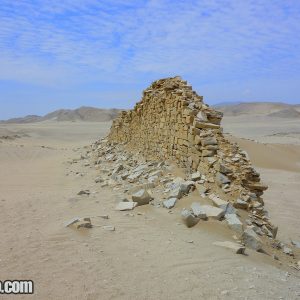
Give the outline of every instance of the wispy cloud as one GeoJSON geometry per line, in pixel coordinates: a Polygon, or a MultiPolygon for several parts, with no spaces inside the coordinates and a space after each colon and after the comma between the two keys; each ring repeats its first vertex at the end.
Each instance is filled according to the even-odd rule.
{"type": "Polygon", "coordinates": [[[12,80],[47,85],[54,85],[62,82],[75,84],[96,81],[103,84],[107,82],[143,82],[163,76],[182,74],[193,82],[214,85],[219,81],[250,80],[257,78],[300,78],[300,2],[289,0],[284,1],[250,0],[207,0],[191,1],[151,0],[147,1],[137,0],[130,1],[120,0],[20,0],[16,1],[2,0],[0,8],[0,80],[12,80]]]}

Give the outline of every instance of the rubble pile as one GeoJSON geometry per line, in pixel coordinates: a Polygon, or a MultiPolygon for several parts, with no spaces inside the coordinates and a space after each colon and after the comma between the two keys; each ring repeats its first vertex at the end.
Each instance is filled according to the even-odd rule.
{"type": "Polygon", "coordinates": [[[187,227],[192,227],[201,222],[212,220],[223,222],[238,236],[239,244],[235,245],[229,243],[224,246],[235,249],[237,253],[244,253],[244,245],[257,251],[262,251],[262,240],[267,239],[276,241],[277,227],[272,224],[265,209],[262,196],[267,187],[260,182],[260,175],[253,168],[246,152],[241,150],[238,146],[225,139],[220,126],[222,113],[216,111],[203,103],[203,97],[194,92],[187,82],[178,77],[157,80],[143,92],[142,100],[130,111],[122,112],[118,118],[114,120],[109,135],[105,138],[94,143],[90,154],[100,175],[94,181],[103,187],[110,186],[116,191],[123,193],[123,197],[116,207],[118,211],[134,210],[137,206],[149,204],[162,209],[175,209],[179,200],[193,192],[198,195],[199,201],[195,202],[189,207],[184,208],[180,213],[182,221],[187,227]],[[186,174],[180,177],[175,175],[174,169],[177,165],[186,174]]]}
{"type": "Polygon", "coordinates": [[[203,103],[203,97],[198,95],[187,82],[178,77],[156,80],[150,87],[144,90],[142,99],[132,110],[122,112],[118,118],[114,120],[108,139],[111,142],[123,143],[129,151],[140,152],[145,158],[162,160],[169,159],[176,161],[178,165],[187,169],[190,173],[198,171],[205,176],[232,199],[237,200],[238,195],[245,209],[254,209],[259,216],[264,215],[263,201],[261,197],[267,187],[261,183],[259,174],[253,169],[246,153],[223,137],[221,125],[222,113],[215,110],[203,103]]]}

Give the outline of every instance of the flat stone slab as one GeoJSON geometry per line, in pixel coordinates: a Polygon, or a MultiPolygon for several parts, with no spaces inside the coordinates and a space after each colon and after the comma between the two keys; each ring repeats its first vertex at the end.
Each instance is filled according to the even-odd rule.
{"type": "Polygon", "coordinates": [[[245,254],[245,247],[237,243],[229,241],[220,242],[216,241],[218,242],[214,242],[213,245],[214,245],[226,248],[232,250],[237,254],[245,254]]]}
{"type": "Polygon", "coordinates": [[[243,225],[242,223],[236,214],[225,214],[225,218],[230,228],[231,229],[241,234],[243,233],[243,225]]]}
{"type": "Polygon", "coordinates": [[[251,227],[247,227],[244,231],[242,237],[242,239],[246,246],[254,250],[258,251],[262,250],[262,243],[259,237],[251,227]]]}
{"type": "Polygon", "coordinates": [[[198,171],[194,173],[191,175],[191,180],[193,181],[197,181],[201,179],[201,173],[198,171]]]}
{"type": "Polygon", "coordinates": [[[209,197],[212,201],[215,206],[220,208],[224,210],[226,212],[229,202],[228,202],[224,200],[223,200],[216,195],[214,194],[210,194],[209,197]]]}
{"type": "Polygon", "coordinates": [[[173,198],[175,197],[171,198],[170,198],[164,201],[163,202],[163,206],[168,209],[170,209],[174,207],[177,201],[177,198],[173,198]]]}
{"type": "Polygon", "coordinates": [[[192,202],[191,209],[192,211],[195,216],[201,219],[207,219],[207,217],[206,213],[202,208],[202,207],[199,202],[194,202],[193,204],[192,202]]]}
{"type": "Polygon", "coordinates": [[[84,217],[86,218],[75,218],[65,224],[66,227],[71,227],[76,229],[83,228],[91,228],[93,227],[91,221],[92,220],[88,217],[84,217]]]}
{"type": "Polygon", "coordinates": [[[222,186],[222,184],[226,184],[231,182],[229,178],[225,175],[219,172],[216,175],[216,181],[219,186],[222,186]]]}
{"type": "Polygon", "coordinates": [[[88,190],[82,190],[78,192],[77,195],[90,195],[91,192],[88,190]]]}
{"type": "Polygon", "coordinates": [[[105,225],[107,226],[103,226],[103,229],[107,231],[115,231],[115,227],[111,225],[105,225]]]}
{"type": "Polygon", "coordinates": [[[291,243],[293,245],[297,248],[300,248],[300,242],[298,241],[292,240],[291,243]]]}
{"type": "Polygon", "coordinates": [[[248,208],[248,204],[247,202],[243,200],[238,198],[235,202],[234,205],[234,207],[242,209],[246,209],[248,208]]]}
{"type": "Polygon", "coordinates": [[[116,206],[115,210],[122,211],[126,211],[134,209],[137,205],[139,203],[135,202],[121,202],[116,206]]]}
{"type": "Polygon", "coordinates": [[[208,205],[204,205],[200,207],[203,209],[206,214],[208,218],[210,218],[214,219],[219,220],[223,217],[225,213],[223,209],[216,207],[208,205]]]}

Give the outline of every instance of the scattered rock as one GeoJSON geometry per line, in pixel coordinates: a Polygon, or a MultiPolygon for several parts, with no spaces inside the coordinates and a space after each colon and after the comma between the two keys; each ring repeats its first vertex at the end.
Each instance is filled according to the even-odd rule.
{"type": "Polygon", "coordinates": [[[109,216],[107,215],[98,215],[98,217],[105,219],[109,219],[109,216]]]}
{"type": "Polygon", "coordinates": [[[92,228],[92,226],[91,219],[88,217],[84,217],[86,218],[75,218],[70,221],[66,224],[66,227],[72,227],[76,229],[83,228],[92,228]]]}
{"type": "Polygon", "coordinates": [[[226,212],[228,204],[229,204],[228,202],[223,200],[214,194],[210,194],[212,195],[209,195],[209,197],[212,201],[214,205],[220,208],[226,212]]]}
{"type": "Polygon", "coordinates": [[[284,246],[283,249],[283,253],[287,254],[288,255],[293,256],[294,255],[292,249],[286,246],[284,246]]]}
{"type": "Polygon", "coordinates": [[[296,248],[300,248],[300,242],[299,241],[291,240],[291,244],[295,246],[296,248]]]}
{"type": "Polygon", "coordinates": [[[139,206],[149,204],[149,203],[152,198],[148,191],[144,189],[141,189],[133,194],[132,197],[133,202],[137,202],[139,206]]]}
{"type": "Polygon", "coordinates": [[[171,198],[170,198],[164,201],[163,202],[163,206],[168,209],[170,209],[174,207],[177,201],[177,198],[173,198],[175,197],[171,198]]]}
{"type": "Polygon", "coordinates": [[[95,183],[100,183],[104,182],[104,179],[100,177],[96,177],[95,179],[95,183]]]}
{"type": "Polygon", "coordinates": [[[242,239],[246,246],[252,249],[257,251],[261,251],[262,249],[262,243],[260,239],[253,229],[249,227],[247,227],[243,233],[242,238],[242,239]]]}
{"type": "Polygon", "coordinates": [[[202,219],[206,220],[207,218],[206,212],[203,210],[200,204],[201,203],[193,202],[191,206],[191,209],[194,215],[200,219],[202,219]]]}
{"type": "Polygon", "coordinates": [[[198,171],[194,173],[191,175],[191,180],[193,181],[197,181],[201,179],[201,173],[198,171]]]}
{"type": "Polygon", "coordinates": [[[244,254],[245,252],[245,247],[237,243],[229,241],[225,241],[223,242],[214,242],[213,245],[224,247],[232,250],[237,254],[244,254]]]}
{"type": "Polygon", "coordinates": [[[243,209],[247,210],[248,208],[248,203],[245,201],[241,199],[237,199],[234,204],[234,207],[237,208],[243,209]]]}
{"type": "Polygon", "coordinates": [[[122,164],[118,164],[114,169],[112,173],[112,175],[114,175],[118,173],[125,168],[123,166],[122,164]]]}
{"type": "Polygon", "coordinates": [[[107,226],[103,226],[103,229],[107,231],[115,231],[115,227],[111,225],[105,225],[107,226]]]}
{"type": "Polygon", "coordinates": [[[219,172],[216,175],[216,181],[219,186],[223,186],[221,185],[229,183],[231,182],[229,178],[225,175],[219,172]]]}
{"type": "Polygon", "coordinates": [[[233,230],[241,234],[243,233],[243,225],[239,218],[238,218],[236,214],[225,214],[225,218],[227,222],[229,227],[233,230]]]}
{"type": "Polygon", "coordinates": [[[186,226],[190,228],[191,227],[195,226],[199,221],[200,219],[198,218],[193,214],[191,210],[183,209],[181,213],[182,220],[183,220],[186,226]]]}
{"type": "Polygon", "coordinates": [[[126,211],[134,209],[137,205],[139,203],[135,202],[119,202],[115,209],[115,210],[122,211],[126,211]]]}
{"type": "Polygon", "coordinates": [[[90,195],[91,191],[90,193],[90,190],[82,190],[78,192],[77,195],[90,195]]]}
{"type": "Polygon", "coordinates": [[[198,185],[197,188],[200,195],[200,196],[204,198],[205,196],[206,198],[206,193],[207,193],[209,189],[203,185],[198,185]]]}
{"type": "Polygon", "coordinates": [[[224,217],[225,213],[224,210],[213,206],[207,205],[203,205],[202,207],[201,205],[202,210],[206,213],[207,217],[210,218],[214,219],[219,220],[223,217],[224,217]]]}

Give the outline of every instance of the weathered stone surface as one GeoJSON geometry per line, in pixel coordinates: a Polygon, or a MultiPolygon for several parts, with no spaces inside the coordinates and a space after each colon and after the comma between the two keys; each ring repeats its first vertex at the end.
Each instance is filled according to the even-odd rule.
{"type": "Polygon", "coordinates": [[[248,204],[247,202],[243,200],[238,198],[235,202],[234,205],[234,207],[242,209],[248,209],[248,204]]]}
{"type": "Polygon", "coordinates": [[[205,211],[203,210],[201,204],[197,202],[193,202],[191,206],[191,209],[194,215],[199,218],[204,220],[207,219],[207,216],[205,211]]]}
{"type": "Polygon", "coordinates": [[[262,249],[262,242],[258,236],[251,227],[247,227],[244,231],[242,237],[242,239],[246,246],[252,249],[257,251],[261,251],[262,249]]]}
{"type": "Polygon", "coordinates": [[[164,201],[163,202],[163,206],[168,209],[170,209],[174,207],[177,201],[177,198],[170,198],[164,201]]]}
{"type": "Polygon", "coordinates": [[[86,218],[75,218],[72,220],[68,222],[67,221],[66,227],[72,227],[76,229],[85,228],[92,228],[92,226],[91,219],[88,217],[84,217],[86,218]]]}
{"type": "Polygon", "coordinates": [[[206,214],[209,219],[210,218],[214,219],[219,220],[223,217],[225,213],[224,210],[213,206],[208,205],[204,205],[200,207],[202,208],[202,209],[206,214]]]}
{"type": "Polygon", "coordinates": [[[90,195],[91,192],[88,190],[83,190],[79,191],[77,195],[90,195]]]}
{"type": "Polygon", "coordinates": [[[113,171],[112,174],[113,175],[119,173],[122,169],[123,171],[123,167],[124,168],[122,164],[118,164],[113,171]]]}
{"type": "Polygon", "coordinates": [[[295,240],[291,240],[291,244],[295,246],[296,248],[300,248],[300,242],[295,240]]]}
{"type": "Polygon", "coordinates": [[[194,173],[191,175],[191,180],[193,181],[197,181],[201,179],[201,173],[198,171],[194,173]]]}
{"type": "Polygon", "coordinates": [[[111,225],[106,225],[102,227],[104,228],[103,229],[107,231],[115,231],[115,227],[111,225]]]}
{"type": "Polygon", "coordinates": [[[239,218],[238,218],[236,214],[225,214],[225,218],[227,222],[229,227],[233,230],[240,234],[244,233],[243,232],[243,225],[239,218]]]}
{"type": "Polygon", "coordinates": [[[210,194],[209,197],[212,201],[214,205],[224,210],[225,213],[227,208],[227,207],[229,203],[228,202],[223,200],[216,195],[214,194],[210,194]]]}
{"type": "Polygon", "coordinates": [[[104,182],[104,179],[100,177],[96,177],[95,179],[95,183],[100,183],[104,182]]]}
{"type": "Polygon", "coordinates": [[[139,206],[142,205],[149,204],[152,198],[148,191],[144,189],[141,189],[133,194],[132,197],[133,202],[137,202],[139,206]]]}
{"type": "Polygon", "coordinates": [[[216,175],[216,181],[219,186],[223,186],[221,185],[229,183],[231,182],[229,178],[225,175],[219,172],[216,175]]]}
{"type": "Polygon", "coordinates": [[[287,254],[288,255],[293,256],[294,255],[292,249],[286,246],[284,246],[283,249],[283,253],[287,254]]]}
{"type": "Polygon", "coordinates": [[[119,202],[116,207],[115,210],[121,211],[125,211],[134,209],[137,205],[139,203],[135,202],[131,202],[127,201],[125,202],[121,201],[123,202],[119,202]]]}
{"type": "Polygon", "coordinates": [[[222,242],[214,242],[213,245],[214,245],[226,248],[233,250],[236,254],[244,254],[245,252],[245,247],[237,243],[229,241],[226,241],[222,242]]]}
{"type": "Polygon", "coordinates": [[[232,172],[232,170],[224,164],[222,163],[220,163],[219,166],[219,172],[224,174],[228,174],[232,172]]]}
{"type": "Polygon", "coordinates": [[[189,226],[189,228],[194,226],[199,222],[200,218],[198,218],[193,214],[191,210],[183,209],[181,213],[181,216],[183,221],[188,228],[189,226]]]}
{"type": "Polygon", "coordinates": [[[205,137],[207,138],[203,138],[201,141],[202,146],[213,145],[217,145],[218,143],[215,137],[205,137]]]}
{"type": "Polygon", "coordinates": [[[237,212],[237,210],[233,207],[231,203],[228,203],[227,207],[226,205],[225,215],[228,214],[236,214],[237,212]]]}

